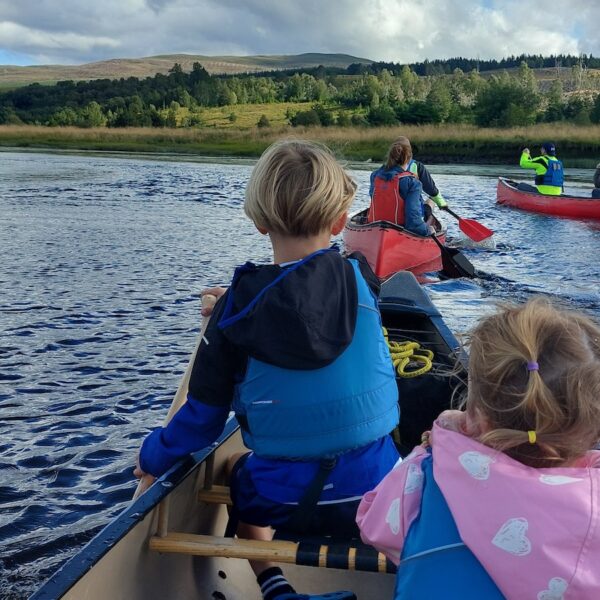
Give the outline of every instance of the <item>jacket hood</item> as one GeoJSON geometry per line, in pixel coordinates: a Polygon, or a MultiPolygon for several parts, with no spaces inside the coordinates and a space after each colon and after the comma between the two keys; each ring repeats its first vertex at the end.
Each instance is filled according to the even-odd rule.
{"type": "Polygon", "coordinates": [[[347,347],[353,339],[357,315],[358,299],[356,279],[352,265],[334,247],[317,252],[289,266],[246,264],[236,270],[219,325],[224,334],[234,345],[243,349],[249,356],[283,368],[300,369],[315,369],[331,364],[347,347]]]}
{"type": "Polygon", "coordinates": [[[395,176],[399,173],[406,172],[399,166],[395,166],[389,169],[387,169],[384,164],[383,166],[376,170],[373,175],[381,178],[386,181],[390,181],[395,176]]]}
{"type": "Polygon", "coordinates": [[[600,451],[591,451],[574,467],[537,469],[525,465],[468,437],[435,424],[433,431],[434,476],[455,519],[461,538],[481,563],[504,595],[509,598],[535,598],[547,600],[597,598],[600,587],[600,570],[597,565],[600,551],[600,451]]]}

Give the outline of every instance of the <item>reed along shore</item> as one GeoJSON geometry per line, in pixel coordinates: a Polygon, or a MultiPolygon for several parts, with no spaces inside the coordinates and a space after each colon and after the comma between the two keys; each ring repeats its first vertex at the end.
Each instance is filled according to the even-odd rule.
{"type": "Polygon", "coordinates": [[[592,167],[600,160],[600,125],[586,126],[551,123],[505,129],[479,128],[467,125],[442,125],[402,126],[371,128],[333,127],[272,127],[243,129],[225,128],[92,128],[29,126],[0,126],[0,147],[41,149],[145,152],[223,157],[258,157],[273,141],[286,137],[298,137],[314,140],[330,146],[341,160],[381,162],[391,141],[399,135],[405,135],[411,140],[416,158],[429,163],[467,163],[504,164],[517,162],[521,147],[528,146],[534,155],[544,141],[553,141],[557,147],[557,155],[567,166],[592,167]]]}

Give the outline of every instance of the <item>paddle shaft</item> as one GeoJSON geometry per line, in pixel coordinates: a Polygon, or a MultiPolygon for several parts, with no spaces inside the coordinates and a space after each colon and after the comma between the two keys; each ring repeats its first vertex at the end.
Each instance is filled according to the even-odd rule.
{"type": "MultiPolygon", "coordinates": [[[[189,361],[185,372],[179,384],[178,388],[163,424],[163,427],[167,425],[178,410],[186,402],[189,383],[193,367],[196,354],[203,338],[211,316],[205,316],[202,321],[202,327],[193,352],[189,361]]],[[[139,482],[133,497],[134,501],[138,497],[151,486],[155,479],[151,474],[146,474],[139,482]]],[[[202,295],[202,308],[208,308],[214,306],[217,299],[214,295],[208,294],[202,295]]]]}
{"type": "Polygon", "coordinates": [[[448,206],[444,206],[442,209],[450,214],[458,220],[461,220],[461,217],[451,210],[448,206]]]}

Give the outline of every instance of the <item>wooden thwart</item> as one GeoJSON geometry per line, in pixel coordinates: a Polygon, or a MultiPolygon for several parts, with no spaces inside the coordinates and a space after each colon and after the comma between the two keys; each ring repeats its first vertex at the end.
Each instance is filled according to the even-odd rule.
{"type": "Polygon", "coordinates": [[[153,536],[149,543],[151,550],[166,553],[177,553],[208,557],[221,557],[292,564],[349,570],[389,573],[395,573],[397,567],[374,549],[356,542],[336,542],[329,544],[321,544],[309,542],[295,542],[278,540],[264,541],[182,533],[169,533],[163,537],[153,536]]]}
{"type": "Polygon", "coordinates": [[[198,501],[211,504],[222,504],[230,506],[232,505],[229,486],[212,485],[209,489],[202,489],[198,494],[198,501]]]}

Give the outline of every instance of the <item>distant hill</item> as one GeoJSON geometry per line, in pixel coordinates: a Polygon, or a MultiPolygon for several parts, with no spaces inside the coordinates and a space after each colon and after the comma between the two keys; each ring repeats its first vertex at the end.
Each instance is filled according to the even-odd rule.
{"type": "Polygon", "coordinates": [[[194,62],[199,62],[210,74],[229,74],[291,69],[312,68],[319,66],[345,68],[354,63],[370,64],[374,61],[344,54],[305,53],[297,55],[220,56],[211,56],[182,54],[164,55],[133,59],[115,59],[79,65],[56,65],[18,66],[0,65],[0,88],[13,87],[36,83],[53,83],[60,80],[73,80],[114,79],[132,77],[144,78],[153,76],[159,73],[167,73],[174,63],[180,63],[184,71],[191,71],[194,62]]]}

